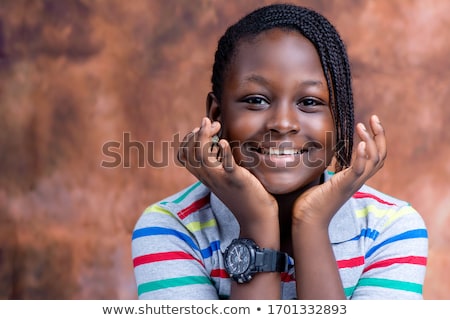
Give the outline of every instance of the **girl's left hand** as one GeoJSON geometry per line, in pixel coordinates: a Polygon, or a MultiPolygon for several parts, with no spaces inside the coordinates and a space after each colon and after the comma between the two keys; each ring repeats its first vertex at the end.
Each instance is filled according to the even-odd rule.
{"type": "Polygon", "coordinates": [[[373,115],[370,119],[370,133],[361,122],[356,127],[356,131],[361,140],[357,146],[351,166],[336,173],[326,182],[311,188],[302,194],[296,201],[293,212],[293,223],[319,224],[327,227],[333,216],[338,210],[355,192],[361,188],[366,181],[382,168],[387,153],[386,148],[386,141],[384,129],[376,115],[373,115]]]}

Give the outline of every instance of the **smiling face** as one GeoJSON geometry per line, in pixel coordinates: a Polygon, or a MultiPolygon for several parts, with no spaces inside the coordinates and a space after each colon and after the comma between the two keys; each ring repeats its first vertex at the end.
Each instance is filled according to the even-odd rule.
{"type": "Polygon", "coordinates": [[[222,137],[230,142],[236,162],[247,169],[258,178],[267,190],[273,194],[284,194],[297,191],[310,184],[318,183],[321,175],[332,159],[335,136],[334,122],[329,106],[329,93],[326,80],[324,76],[319,57],[313,44],[298,32],[275,29],[270,29],[249,40],[241,41],[225,75],[221,100],[210,99],[209,110],[210,117],[222,123],[222,137]]]}

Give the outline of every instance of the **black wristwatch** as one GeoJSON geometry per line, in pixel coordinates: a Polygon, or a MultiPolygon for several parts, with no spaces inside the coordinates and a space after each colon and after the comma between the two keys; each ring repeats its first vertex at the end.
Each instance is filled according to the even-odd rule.
{"type": "Polygon", "coordinates": [[[256,273],[263,272],[287,272],[289,268],[289,257],[287,253],[265,248],[261,249],[257,245],[253,240],[245,238],[241,238],[237,239],[234,239],[224,252],[224,258],[225,268],[230,277],[238,283],[245,283],[250,281],[256,273]]]}

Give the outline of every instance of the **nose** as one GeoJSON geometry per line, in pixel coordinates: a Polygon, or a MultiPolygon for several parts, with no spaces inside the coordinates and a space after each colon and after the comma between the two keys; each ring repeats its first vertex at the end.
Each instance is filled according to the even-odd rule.
{"type": "Polygon", "coordinates": [[[271,132],[277,133],[281,135],[284,135],[300,131],[300,125],[296,106],[286,101],[272,105],[272,111],[269,118],[266,123],[266,129],[271,132]]]}

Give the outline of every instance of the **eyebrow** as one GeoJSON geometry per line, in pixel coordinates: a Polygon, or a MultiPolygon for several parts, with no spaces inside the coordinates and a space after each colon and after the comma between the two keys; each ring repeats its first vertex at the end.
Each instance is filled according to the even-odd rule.
{"type": "Polygon", "coordinates": [[[320,87],[324,86],[324,83],[319,80],[305,80],[307,81],[302,81],[300,85],[313,86],[320,86],[320,87]]]}
{"type": "Polygon", "coordinates": [[[270,83],[263,77],[255,74],[251,74],[243,79],[242,83],[251,82],[256,82],[265,85],[269,85],[270,83]]]}

